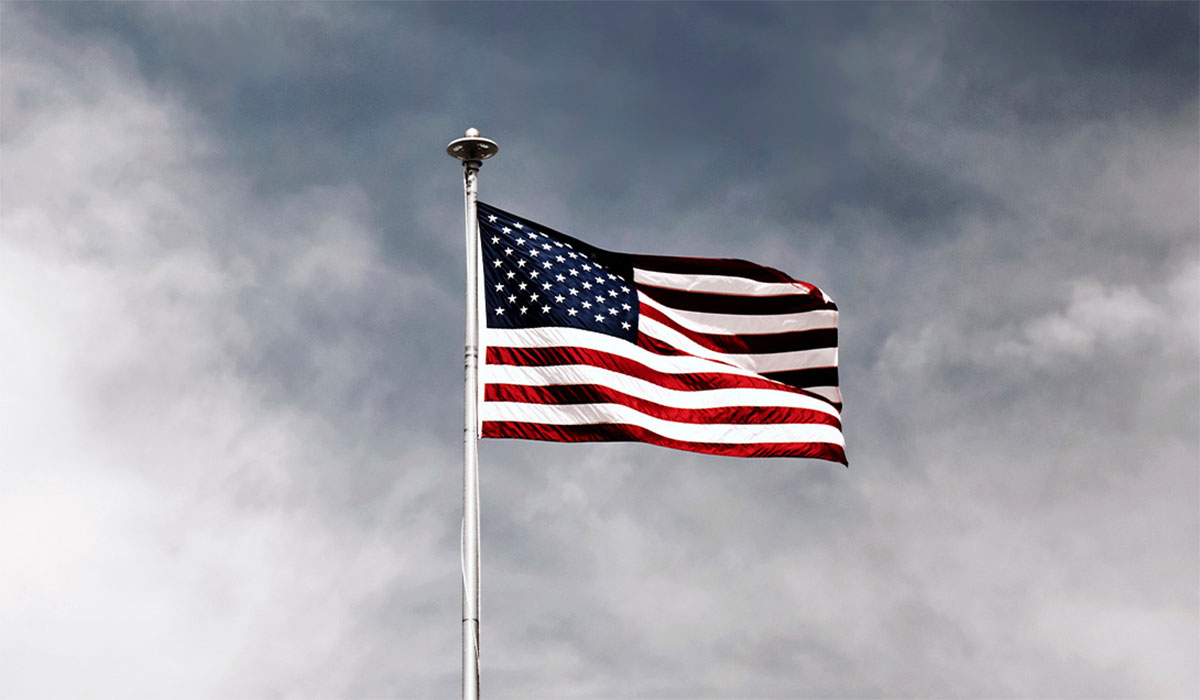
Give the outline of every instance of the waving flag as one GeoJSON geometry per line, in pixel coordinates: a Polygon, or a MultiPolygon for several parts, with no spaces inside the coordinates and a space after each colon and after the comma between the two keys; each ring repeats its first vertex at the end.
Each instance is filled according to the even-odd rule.
{"type": "Polygon", "coordinates": [[[633,255],[606,251],[480,202],[478,206],[484,293],[482,345],[486,348],[483,367],[482,437],[561,441],[638,441],[694,452],[749,457],[811,457],[846,463],[840,416],[841,401],[837,371],[837,305],[819,289],[774,269],[739,260],[633,255]]]}

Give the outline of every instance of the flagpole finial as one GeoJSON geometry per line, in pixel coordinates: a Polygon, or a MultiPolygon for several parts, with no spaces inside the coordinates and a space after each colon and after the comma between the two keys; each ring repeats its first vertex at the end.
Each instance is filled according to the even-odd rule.
{"type": "Polygon", "coordinates": [[[480,136],[480,132],[474,128],[468,128],[465,133],[464,137],[456,139],[448,144],[446,150],[449,155],[467,164],[472,164],[479,168],[483,161],[492,157],[500,150],[494,141],[480,136]]]}

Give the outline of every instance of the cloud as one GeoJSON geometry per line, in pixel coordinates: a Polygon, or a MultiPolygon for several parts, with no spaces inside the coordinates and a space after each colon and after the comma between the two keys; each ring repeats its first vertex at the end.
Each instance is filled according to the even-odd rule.
{"type": "Polygon", "coordinates": [[[981,370],[1022,368],[1032,371],[1066,363],[1117,361],[1137,364],[1151,352],[1180,358],[1194,355],[1200,348],[1196,326],[1196,278],[1200,268],[1191,262],[1165,283],[1152,286],[1154,301],[1133,285],[1105,285],[1090,277],[1071,282],[1068,296],[1059,309],[993,328],[972,327],[969,318],[954,319],[962,326],[954,327],[947,318],[893,334],[885,343],[878,368],[881,373],[908,375],[935,372],[957,365],[970,364],[981,370]]]}
{"type": "MultiPolygon", "coordinates": [[[[423,270],[386,261],[363,194],[351,186],[313,188],[261,200],[182,100],[148,86],[120,44],[67,38],[24,9],[6,8],[0,318],[4,473],[0,497],[5,515],[0,644],[10,665],[2,692],[21,696],[338,694],[355,682],[372,637],[393,643],[414,629],[378,629],[368,611],[395,595],[387,584],[402,582],[416,593],[404,606],[458,605],[422,586],[441,576],[452,591],[457,558],[438,542],[444,519],[419,501],[440,480],[429,471],[389,469],[393,459],[436,462],[439,451],[405,443],[419,422],[378,443],[394,451],[363,451],[356,441],[385,427],[400,377],[379,371],[390,364],[383,338],[450,300],[439,295],[423,270]],[[355,473],[386,486],[371,494],[328,486],[331,466],[355,473]],[[403,539],[385,536],[403,520],[423,523],[403,539]],[[361,506],[357,521],[340,512],[349,499],[361,506]],[[374,415],[368,426],[352,418],[374,415]]],[[[433,684],[435,678],[413,665],[409,682],[433,684]]]]}
{"type": "Polygon", "coordinates": [[[1167,323],[1168,316],[1132,287],[1124,286],[1107,289],[1092,279],[1074,283],[1069,305],[1063,312],[1047,315],[1027,322],[1023,329],[1025,344],[1013,347],[1011,351],[1032,356],[1035,361],[1043,361],[1060,355],[1083,357],[1091,355],[1099,345],[1113,346],[1139,337],[1155,337],[1157,331],[1169,331],[1173,324],[1167,323]]]}
{"type": "Polygon", "coordinates": [[[469,124],[500,140],[503,152],[484,169],[485,198],[602,245],[645,252],[748,257],[794,272],[827,289],[840,302],[850,471],[815,463],[719,459],[640,446],[483,442],[483,690],[498,697],[797,696],[1195,696],[1197,538],[1198,304],[1194,9],[1121,5],[1077,9],[800,4],[739,9],[552,5],[484,6],[472,13],[419,4],[291,11],[280,6],[5,5],[0,93],[0,382],[0,460],[0,508],[7,516],[0,538],[0,652],[14,670],[0,679],[0,694],[451,697],[458,687],[461,204],[456,170],[440,149],[469,124]]]}

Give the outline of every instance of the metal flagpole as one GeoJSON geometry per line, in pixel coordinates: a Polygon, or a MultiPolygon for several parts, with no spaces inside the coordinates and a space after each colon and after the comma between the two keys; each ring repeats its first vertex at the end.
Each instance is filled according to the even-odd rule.
{"type": "Polygon", "coordinates": [[[495,155],[499,149],[496,143],[480,136],[478,130],[471,128],[466,131],[465,136],[448,143],[447,153],[463,162],[466,229],[466,332],[465,355],[464,478],[462,535],[462,562],[463,584],[462,611],[462,693],[464,700],[477,700],[479,696],[479,623],[480,589],[478,450],[477,444],[479,427],[478,414],[479,297],[478,226],[476,209],[478,172],[483,161],[495,155]]]}

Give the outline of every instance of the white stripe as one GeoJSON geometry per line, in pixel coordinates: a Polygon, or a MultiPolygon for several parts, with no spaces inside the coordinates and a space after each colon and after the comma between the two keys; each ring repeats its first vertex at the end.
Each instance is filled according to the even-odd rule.
{"type": "Polygon", "coordinates": [[[667,307],[639,292],[639,301],[660,310],[682,326],[697,332],[721,335],[746,334],[771,334],[803,330],[833,328],[837,327],[838,312],[834,310],[817,310],[787,314],[765,315],[746,315],[724,314],[679,310],[667,307]]]}
{"type": "Polygon", "coordinates": [[[814,368],[836,367],[838,362],[838,349],[836,347],[778,353],[747,355],[725,355],[725,357],[738,357],[736,364],[760,373],[765,373],[814,368]]]}
{"type": "MultiPolygon", "coordinates": [[[[539,348],[544,347],[577,347],[615,354],[645,365],[652,370],[668,374],[715,372],[765,379],[758,372],[739,366],[727,364],[723,361],[688,355],[661,355],[649,351],[623,339],[597,332],[570,327],[548,327],[521,329],[485,328],[481,331],[481,347],[539,348]]],[[[835,386],[814,388],[805,388],[840,404],[842,396],[835,386]]],[[[486,350],[482,350],[481,372],[487,369],[486,350]]],[[[644,332],[647,321],[653,326],[656,322],[643,316],[640,320],[644,332]]],[[[707,354],[719,358],[723,355],[700,348],[707,354]]],[[[664,334],[671,334],[671,329],[657,324],[664,334]]]]}
{"type": "MultiPolygon", "coordinates": [[[[713,372],[764,379],[755,372],[726,364],[687,355],[669,356],[651,352],[622,339],[596,332],[582,329],[561,327],[543,327],[545,328],[510,329],[484,328],[482,336],[485,346],[496,347],[529,348],[552,347],[576,347],[610,353],[638,362],[652,370],[666,374],[685,374],[713,372]]],[[[798,404],[783,403],[779,404],[826,411],[838,416],[836,409],[820,401],[803,397],[788,385],[780,384],[779,392],[800,397],[806,402],[798,404]]],[[[489,372],[494,368],[509,366],[487,364],[485,352],[480,372],[489,372]]]]}
{"type": "Polygon", "coordinates": [[[729,444],[781,443],[826,443],[845,447],[841,430],[833,426],[820,424],[766,424],[744,425],[720,424],[693,424],[668,421],[648,416],[628,407],[616,404],[594,404],[552,405],[509,402],[487,402],[481,408],[483,419],[489,421],[505,421],[559,425],[624,424],[637,425],[666,438],[694,442],[729,444]]]}
{"type": "Polygon", "coordinates": [[[705,348],[676,330],[644,315],[639,319],[639,331],[690,354],[732,364],[757,373],[761,373],[820,367],[835,367],[838,359],[837,348],[825,348],[777,353],[755,354],[741,354],[723,353],[705,348]]]}
{"type": "Polygon", "coordinates": [[[550,347],[578,347],[616,354],[638,362],[656,371],[675,374],[716,371],[759,378],[756,372],[699,357],[686,356],[667,356],[653,353],[626,340],[602,333],[581,329],[565,327],[543,327],[541,328],[514,329],[484,328],[481,336],[486,346],[493,347],[531,348],[550,347]]]}
{"type": "Polygon", "coordinates": [[[602,385],[632,396],[673,408],[690,409],[748,406],[797,408],[818,411],[839,418],[837,409],[824,401],[784,389],[731,388],[721,389],[683,390],[663,387],[650,381],[605,368],[575,364],[570,365],[536,366],[486,365],[482,372],[485,384],[510,384],[526,386],[585,385],[602,385]]]}
{"type": "Polygon", "coordinates": [[[730,364],[753,371],[752,369],[736,362],[734,358],[701,346],[681,333],[652,318],[642,315],[639,319],[639,332],[661,341],[677,349],[695,356],[706,358],[726,365],[730,364]]]}
{"type": "Polygon", "coordinates": [[[768,283],[735,276],[697,274],[680,274],[646,270],[634,268],[634,283],[685,291],[752,296],[810,295],[817,289],[813,286],[803,282],[785,283],[768,283]]]}

